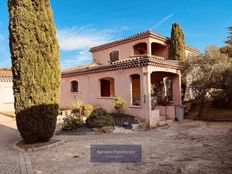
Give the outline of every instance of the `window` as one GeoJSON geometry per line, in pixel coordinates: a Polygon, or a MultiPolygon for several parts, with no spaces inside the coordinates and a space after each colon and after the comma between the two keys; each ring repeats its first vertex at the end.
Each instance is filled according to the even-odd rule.
{"type": "Polygon", "coordinates": [[[100,89],[101,97],[113,97],[115,96],[114,85],[114,79],[112,78],[107,77],[109,78],[104,78],[100,79],[100,89]]]}
{"type": "Polygon", "coordinates": [[[141,95],[140,80],[140,75],[138,74],[135,74],[131,75],[131,97],[132,105],[139,106],[141,105],[141,95]]]}
{"type": "Polygon", "coordinates": [[[5,87],[3,88],[4,90],[4,103],[14,103],[14,98],[13,91],[12,87],[5,87]]]}
{"type": "Polygon", "coordinates": [[[78,92],[79,90],[79,88],[78,81],[71,81],[71,85],[70,92],[78,92]]]}
{"type": "Polygon", "coordinates": [[[109,56],[110,54],[110,60],[111,62],[115,62],[115,61],[119,60],[119,51],[114,51],[110,52],[109,56]]]}

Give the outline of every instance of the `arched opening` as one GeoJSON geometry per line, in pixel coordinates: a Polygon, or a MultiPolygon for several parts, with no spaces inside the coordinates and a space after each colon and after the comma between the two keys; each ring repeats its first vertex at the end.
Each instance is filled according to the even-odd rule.
{"type": "Polygon", "coordinates": [[[78,81],[74,80],[72,82],[71,80],[70,91],[71,92],[78,92],[79,90],[79,86],[78,81]]]}
{"type": "Polygon", "coordinates": [[[151,45],[151,51],[152,55],[166,58],[168,57],[168,46],[162,45],[163,44],[153,42],[151,45]]]}
{"type": "Polygon", "coordinates": [[[114,82],[114,78],[107,77],[105,78],[100,79],[100,93],[101,97],[114,97],[115,95],[114,82]]]}
{"type": "Polygon", "coordinates": [[[140,75],[138,74],[134,74],[130,76],[131,78],[131,101],[132,105],[136,106],[140,106],[141,104],[141,92],[140,79],[140,75]]]}
{"type": "Polygon", "coordinates": [[[140,43],[139,43],[133,46],[134,50],[134,55],[143,55],[147,54],[147,44],[144,42],[140,43]]]}
{"type": "Polygon", "coordinates": [[[154,106],[159,105],[168,105],[173,103],[173,78],[177,76],[176,74],[165,72],[153,72],[151,75],[151,89],[152,105],[152,109],[154,109],[154,106]]]}
{"type": "Polygon", "coordinates": [[[115,50],[115,51],[110,52],[109,57],[110,55],[110,61],[113,62],[120,60],[119,59],[119,51],[115,50]]]}

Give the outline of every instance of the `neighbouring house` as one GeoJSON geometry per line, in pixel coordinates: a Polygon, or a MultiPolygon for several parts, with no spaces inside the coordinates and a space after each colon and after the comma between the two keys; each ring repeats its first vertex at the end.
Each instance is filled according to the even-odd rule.
{"type": "Polygon", "coordinates": [[[0,112],[13,112],[14,110],[14,102],[13,89],[12,74],[11,69],[3,68],[1,69],[0,70],[0,112]]]}
{"type": "MultiPolygon", "coordinates": [[[[103,107],[109,111],[113,111],[112,101],[115,96],[120,96],[126,101],[124,107],[125,114],[126,113],[134,115],[144,120],[148,126],[152,127],[156,125],[160,120],[175,119],[176,115],[176,106],[181,105],[181,70],[182,66],[179,61],[172,60],[168,60],[168,48],[169,38],[153,32],[150,30],[136,34],[135,35],[112,42],[91,48],[90,51],[92,54],[92,63],[88,65],[78,66],[63,70],[61,76],[61,109],[70,108],[75,99],[79,99],[84,102],[92,104],[95,106],[103,107]]],[[[186,55],[199,53],[198,49],[186,45],[186,55]]]]}

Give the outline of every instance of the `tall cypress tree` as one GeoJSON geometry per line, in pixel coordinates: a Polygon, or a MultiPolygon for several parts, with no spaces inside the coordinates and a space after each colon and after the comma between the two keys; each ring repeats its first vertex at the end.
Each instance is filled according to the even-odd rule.
{"type": "Polygon", "coordinates": [[[171,37],[169,45],[169,59],[173,60],[177,60],[181,61],[185,60],[186,56],[185,51],[184,34],[179,24],[175,23],[172,25],[171,36],[171,37]]]}
{"type": "Polygon", "coordinates": [[[49,140],[53,135],[55,128],[59,105],[60,72],[59,53],[59,47],[57,39],[53,16],[49,0],[8,0],[8,5],[10,16],[9,26],[10,36],[10,46],[12,63],[13,81],[13,86],[15,102],[15,110],[18,129],[26,143],[32,143],[49,140]]]}

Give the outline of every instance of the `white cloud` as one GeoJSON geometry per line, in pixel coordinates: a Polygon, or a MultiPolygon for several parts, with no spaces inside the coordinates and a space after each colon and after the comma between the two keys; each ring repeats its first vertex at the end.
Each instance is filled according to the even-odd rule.
{"type": "Polygon", "coordinates": [[[108,29],[99,30],[92,28],[84,27],[76,28],[78,27],[75,27],[71,28],[67,28],[59,29],[57,30],[57,34],[60,46],[60,49],[63,51],[71,51],[80,50],[88,48],[88,49],[94,46],[96,46],[110,41],[113,39],[112,35],[113,31],[108,29]]]}
{"type": "Polygon", "coordinates": [[[61,65],[62,69],[65,68],[76,66],[84,64],[91,63],[92,57],[91,53],[89,51],[90,48],[96,46],[109,42],[119,37],[123,31],[127,30],[129,28],[123,27],[119,29],[98,29],[91,27],[85,26],[83,27],[82,27],[61,28],[57,30],[57,34],[59,42],[61,52],[66,53],[71,53],[75,52],[76,55],[72,57],[62,57],[61,61],[61,65]]]}
{"type": "Polygon", "coordinates": [[[91,63],[92,59],[91,54],[88,49],[84,50],[83,50],[75,53],[77,54],[73,57],[64,59],[61,61],[61,67],[62,69],[69,68],[69,67],[81,65],[91,63]]]}
{"type": "Polygon", "coordinates": [[[171,14],[170,14],[162,19],[154,25],[149,28],[156,28],[163,24],[164,23],[176,14],[173,13],[171,14]]]}

